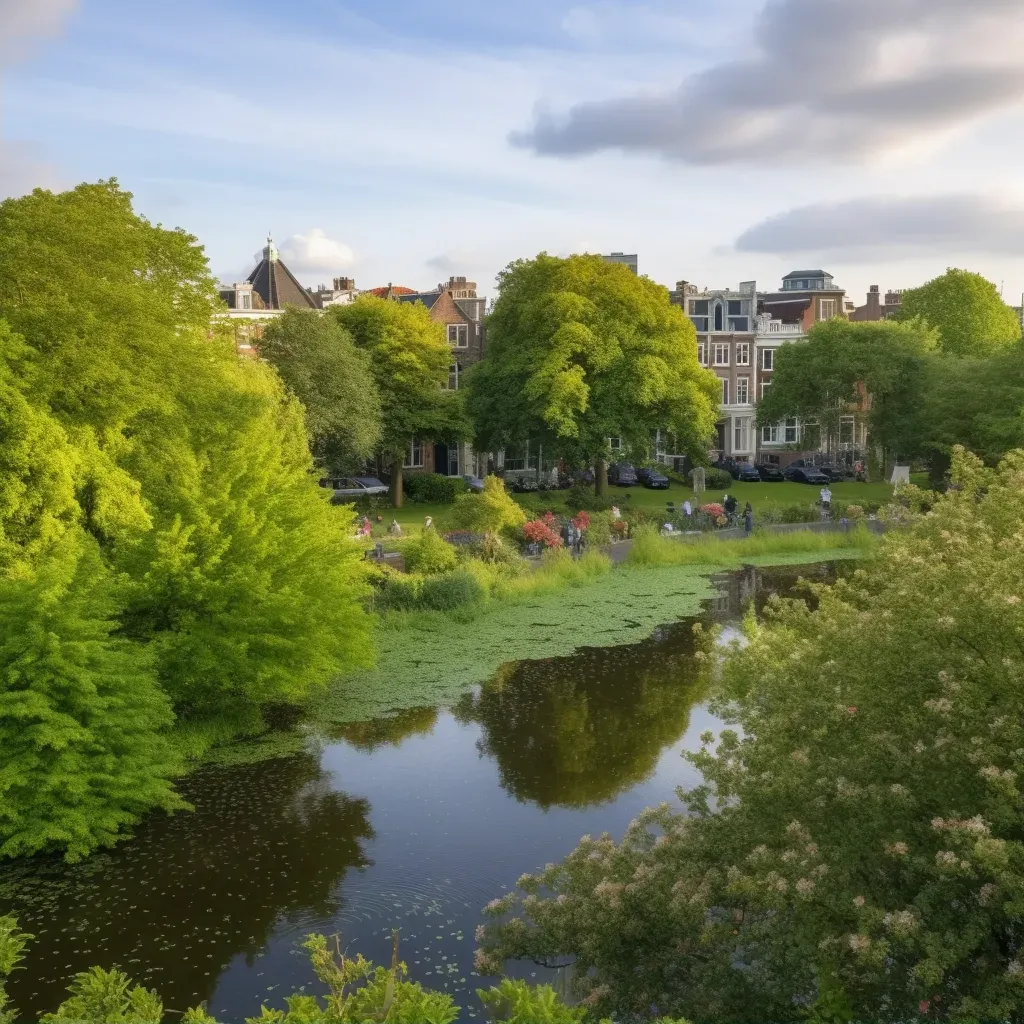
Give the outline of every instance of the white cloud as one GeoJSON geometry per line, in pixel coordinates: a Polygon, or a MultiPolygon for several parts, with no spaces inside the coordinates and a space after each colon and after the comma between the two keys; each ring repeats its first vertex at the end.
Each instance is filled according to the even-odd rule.
{"type": "Polygon", "coordinates": [[[914,258],[923,255],[940,255],[954,262],[960,254],[985,254],[1018,258],[1024,236],[1024,207],[1002,203],[982,196],[964,194],[916,197],[882,196],[800,207],[767,219],[745,231],[737,240],[735,248],[742,252],[816,256],[838,260],[876,258],[883,253],[886,260],[914,258]]]}
{"type": "Polygon", "coordinates": [[[997,110],[1020,104],[1024,97],[1024,64],[1019,57],[1024,40],[1024,5],[1018,0],[769,0],[756,21],[752,54],[722,62],[687,77],[675,92],[654,91],[579,103],[562,116],[540,106],[531,129],[511,135],[512,143],[545,156],[577,156],[611,149],[652,154],[692,164],[795,162],[809,158],[860,159],[919,146],[921,141],[943,136],[997,110]]]}
{"type": "Polygon", "coordinates": [[[350,268],[355,261],[354,253],[351,248],[343,243],[328,236],[326,232],[319,228],[311,228],[308,232],[293,234],[278,246],[283,261],[296,272],[313,272],[336,273],[350,268]]]}

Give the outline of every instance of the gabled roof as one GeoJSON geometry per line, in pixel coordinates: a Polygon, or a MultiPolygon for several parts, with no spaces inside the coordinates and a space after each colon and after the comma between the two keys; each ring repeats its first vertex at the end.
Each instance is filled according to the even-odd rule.
{"type": "Polygon", "coordinates": [[[306,309],[318,308],[312,298],[282,261],[270,238],[263,252],[263,257],[247,280],[253,286],[253,290],[260,295],[267,309],[278,310],[291,306],[306,309]]]}

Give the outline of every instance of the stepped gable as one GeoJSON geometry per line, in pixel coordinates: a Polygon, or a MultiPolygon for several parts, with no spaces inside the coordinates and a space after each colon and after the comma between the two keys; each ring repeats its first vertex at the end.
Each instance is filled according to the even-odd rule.
{"type": "Polygon", "coordinates": [[[267,245],[263,250],[263,257],[247,280],[262,299],[266,309],[281,310],[289,306],[305,309],[317,309],[315,301],[283,262],[270,237],[268,237],[267,245]]]}

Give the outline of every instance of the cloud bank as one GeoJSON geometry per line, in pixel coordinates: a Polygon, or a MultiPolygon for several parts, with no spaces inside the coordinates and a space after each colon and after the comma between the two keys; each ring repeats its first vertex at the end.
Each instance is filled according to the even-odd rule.
{"type": "Polygon", "coordinates": [[[354,263],[355,257],[350,247],[328,236],[322,229],[313,228],[304,234],[300,233],[292,235],[278,246],[282,259],[293,271],[311,273],[319,272],[329,274],[338,273],[350,267],[354,263]]]}
{"type": "Polygon", "coordinates": [[[1024,207],[1007,206],[980,195],[950,195],[921,197],[871,197],[833,203],[804,206],[767,219],[744,232],[734,244],[738,252],[782,255],[817,254],[823,257],[886,260],[936,254],[955,258],[958,253],[1019,257],[1024,236],[1024,207]]]}
{"type": "Polygon", "coordinates": [[[645,153],[687,163],[708,165],[808,159],[860,160],[912,146],[958,129],[990,113],[1024,101],[1024,5],[1018,0],[768,0],[756,21],[751,52],[688,77],[673,93],[632,96],[580,103],[563,115],[540,108],[530,129],[510,135],[511,143],[543,155],[569,158],[609,150],[645,153]]]}

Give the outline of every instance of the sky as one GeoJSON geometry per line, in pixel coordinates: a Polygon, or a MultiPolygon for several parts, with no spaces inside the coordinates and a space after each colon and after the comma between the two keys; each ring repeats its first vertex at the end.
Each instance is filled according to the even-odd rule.
{"type": "Polygon", "coordinates": [[[269,232],[303,284],[352,275],[360,288],[392,283],[427,289],[455,274],[468,276],[488,295],[502,266],[539,253],[635,251],[641,272],[670,287],[679,279],[718,289],[751,279],[768,290],[789,270],[824,267],[859,304],[869,285],[913,287],[955,265],[982,272],[1016,304],[1024,290],[1024,8],[1020,0],[449,0],[153,0],[0,0],[0,196],[116,176],[149,220],[187,229],[204,243],[213,272],[227,282],[246,278],[269,232]]]}

